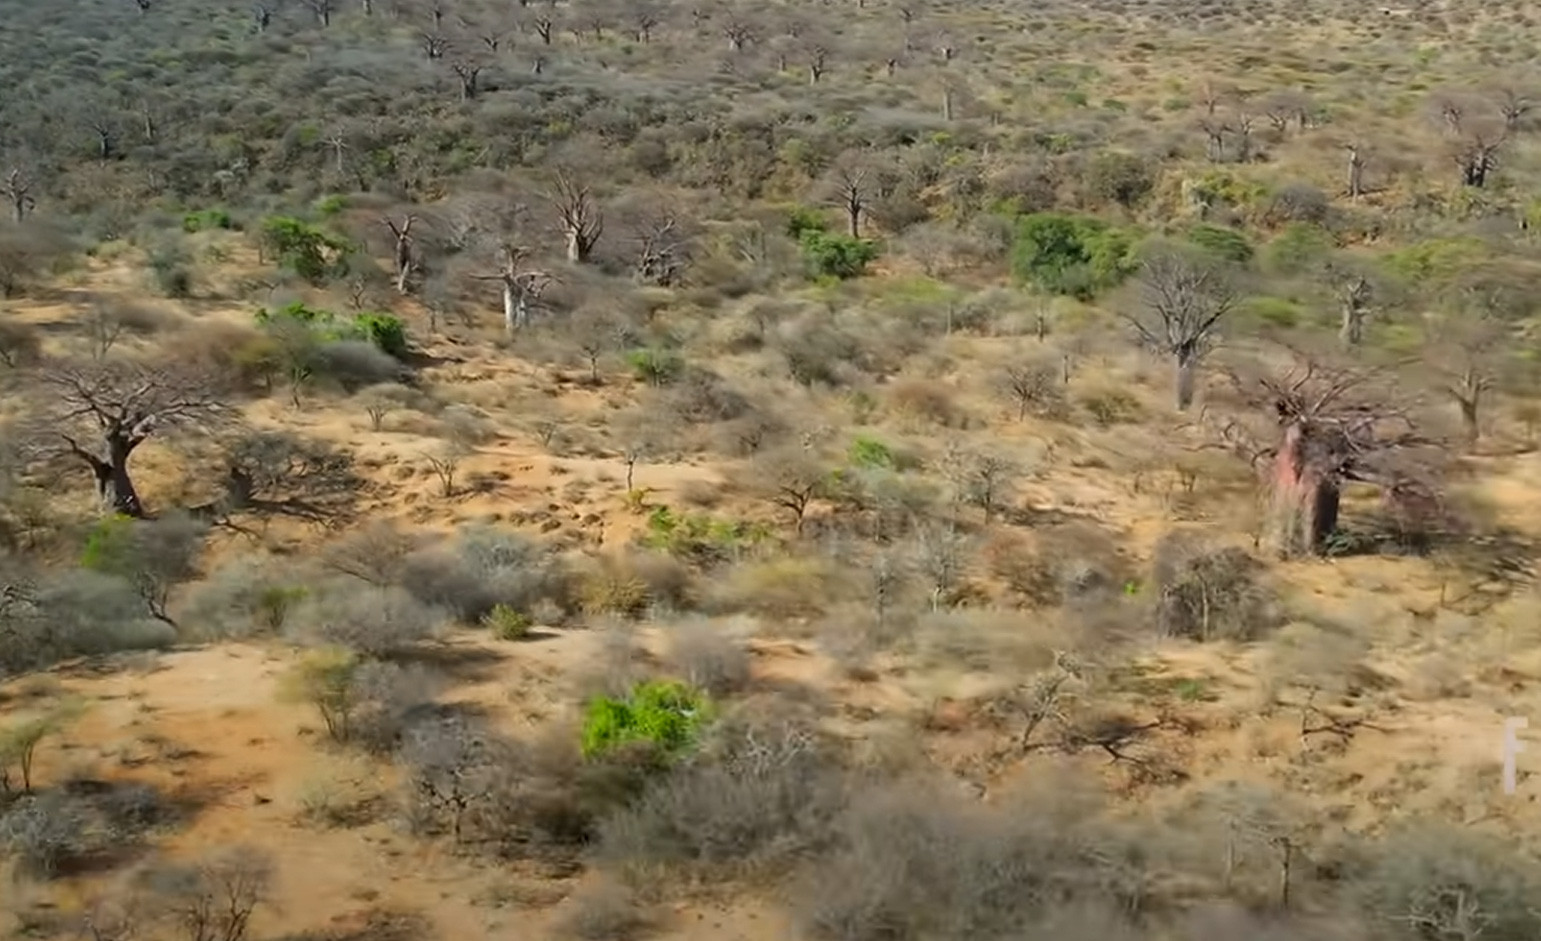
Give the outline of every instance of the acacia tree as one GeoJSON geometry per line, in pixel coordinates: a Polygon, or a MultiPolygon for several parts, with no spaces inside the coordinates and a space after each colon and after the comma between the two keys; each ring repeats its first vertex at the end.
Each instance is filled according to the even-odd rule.
{"type": "Polygon", "coordinates": [[[1234,309],[1240,295],[1225,272],[1213,263],[1167,251],[1148,258],[1143,267],[1143,311],[1121,314],[1135,329],[1140,340],[1151,349],[1174,360],[1176,368],[1176,405],[1181,412],[1192,405],[1197,368],[1216,343],[1218,324],[1234,309]]]}
{"type": "Polygon", "coordinates": [[[1342,486],[1351,481],[1378,486],[1388,507],[1399,512],[1422,512],[1439,505],[1439,477],[1445,453],[1442,443],[1423,434],[1404,403],[1382,383],[1383,369],[1327,366],[1298,353],[1296,365],[1282,374],[1247,380],[1231,375],[1244,400],[1257,412],[1272,417],[1274,443],[1261,448],[1242,424],[1227,425],[1221,434],[1256,466],[1267,460],[1268,537],[1282,557],[1323,553],[1338,524],[1342,486]]]}
{"type": "Polygon", "coordinates": [[[128,466],[132,455],[147,439],[182,429],[208,428],[229,415],[218,382],[207,373],[175,364],[150,364],[120,361],[57,364],[41,371],[37,381],[50,400],[41,404],[35,429],[29,437],[39,456],[64,456],[81,462],[92,472],[98,494],[107,509],[133,518],[145,515],[128,466]]]}

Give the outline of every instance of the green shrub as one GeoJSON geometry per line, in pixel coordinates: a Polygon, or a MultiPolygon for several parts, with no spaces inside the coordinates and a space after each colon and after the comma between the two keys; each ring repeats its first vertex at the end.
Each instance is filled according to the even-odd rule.
{"type": "Polygon", "coordinates": [[[679,378],[684,369],[685,364],[682,356],[677,351],[647,347],[633,350],[626,355],[627,362],[636,377],[652,386],[663,386],[679,378]]]}
{"type": "Polygon", "coordinates": [[[1254,254],[1254,250],[1244,234],[1233,229],[1205,224],[1196,224],[1188,230],[1187,237],[1190,242],[1207,252],[1224,260],[1240,264],[1244,264],[1250,261],[1254,254]]]}
{"type": "Polygon", "coordinates": [[[1270,274],[1287,277],[1304,273],[1328,256],[1333,247],[1333,240],[1328,232],[1316,225],[1305,223],[1292,223],[1284,228],[1278,235],[1264,246],[1260,260],[1265,271],[1270,274]]]}
{"type": "Polygon", "coordinates": [[[107,571],[132,548],[134,519],[122,514],[114,514],[98,521],[88,532],[80,559],[80,567],[96,571],[107,571]]]}
{"type": "Polygon", "coordinates": [[[1285,298],[1264,295],[1248,299],[1240,305],[1241,312],[1271,326],[1282,328],[1296,327],[1304,318],[1304,313],[1299,305],[1285,298]]]}
{"type": "Polygon", "coordinates": [[[277,262],[311,283],[320,284],[345,272],[348,243],[296,218],[288,217],[271,217],[263,221],[260,237],[262,249],[273,254],[277,262]]]}
{"type": "Polygon", "coordinates": [[[812,230],[803,232],[799,240],[803,257],[811,276],[818,278],[830,278],[846,280],[861,276],[868,265],[878,257],[879,251],[876,243],[870,240],[812,230]]]}
{"type": "Polygon", "coordinates": [[[196,211],[187,213],[183,218],[182,225],[183,230],[190,234],[204,231],[221,230],[230,230],[234,227],[232,218],[228,212],[222,209],[215,208],[196,211]]]}
{"type": "Polygon", "coordinates": [[[398,358],[403,358],[408,351],[405,327],[400,319],[392,315],[381,313],[363,313],[356,316],[352,322],[360,338],[368,340],[384,352],[398,358]]]}
{"type": "Polygon", "coordinates": [[[1116,203],[1127,208],[1133,208],[1149,195],[1155,184],[1155,176],[1151,164],[1146,160],[1135,155],[1121,152],[1105,152],[1094,157],[1086,171],[1085,182],[1088,191],[1095,197],[1116,203]]]}
{"type": "Polygon", "coordinates": [[[260,309],[254,317],[259,325],[270,326],[288,323],[298,324],[309,330],[318,343],[333,343],[347,341],[367,342],[382,352],[399,359],[408,352],[405,328],[400,319],[392,315],[380,313],[365,313],[343,320],[332,312],[310,307],[299,300],[274,310],[260,309]]]}
{"type": "Polygon", "coordinates": [[[1119,284],[1137,268],[1132,252],[1134,240],[1130,232],[1112,227],[1099,219],[1056,213],[1034,213],[1019,219],[1012,250],[1012,272],[1022,282],[1034,284],[1049,292],[1089,300],[1101,291],[1119,284]]]}
{"type": "Polygon", "coordinates": [[[639,539],[645,547],[669,552],[674,555],[701,561],[719,561],[739,550],[767,539],[770,532],[766,526],[716,518],[707,514],[677,513],[666,506],[658,506],[651,511],[646,529],[639,539]]]}
{"type": "Polygon", "coordinates": [[[315,202],[315,210],[318,215],[327,218],[337,215],[347,208],[348,200],[346,196],[336,194],[323,197],[315,202]]]}
{"type": "Polygon", "coordinates": [[[499,603],[482,619],[482,623],[499,639],[510,641],[522,640],[529,635],[533,622],[529,616],[505,604],[499,603]]]}
{"type": "Polygon", "coordinates": [[[893,470],[897,464],[893,451],[884,443],[876,439],[859,435],[851,444],[848,455],[849,462],[854,467],[868,469],[880,468],[893,470]]]}
{"type": "Polygon", "coordinates": [[[822,215],[818,210],[807,207],[794,207],[789,216],[786,231],[789,236],[800,242],[806,233],[826,233],[828,226],[822,215]]]}
{"type": "Polygon", "coordinates": [[[1122,389],[1108,389],[1084,395],[1081,399],[1081,403],[1099,426],[1106,427],[1116,424],[1138,422],[1144,416],[1144,410],[1138,399],[1131,393],[1122,389]]]}
{"type": "Polygon", "coordinates": [[[700,729],[710,718],[710,703],[705,695],[682,683],[667,681],[650,681],[636,685],[624,701],[603,696],[592,698],[586,706],[580,746],[585,757],[597,757],[627,743],[649,743],[665,754],[677,754],[693,744],[700,729]]]}

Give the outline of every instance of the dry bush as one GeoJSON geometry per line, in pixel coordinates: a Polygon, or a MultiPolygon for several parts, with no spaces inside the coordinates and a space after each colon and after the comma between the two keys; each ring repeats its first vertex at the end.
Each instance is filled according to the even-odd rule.
{"type": "Polygon", "coordinates": [[[1524,939],[1541,936],[1541,913],[1533,904],[1541,889],[1541,871],[1533,861],[1516,853],[1514,845],[1480,830],[1442,823],[1424,822],[1402,825],[1371,851],[1373,855],[1355,867],[1348,897],[1375,922],[1398,926],[1390,936],[1397,939],[1466,938],[1524,939]]]}
{"type": "Polygon", "coordinates": [[[1008,532],[994,535],[982,548],[982,556],[990,574],[1001,581],[1018,599],[1031,606],[1055,606],[1063,600],[1054,561],[1038,551],[1029,539],[1021,535],[1008,532]]]}
{"type": "Polygon", "coordinates": [[[1202,642],[1218,639],[1245,641],[1254,639],[1278,622],[1272,593],[1260,582],[1262,564],[1244,551],[1236,547],[1210,548],[1186,533],[1168,533],[1158,544],[1154,552],[1152,580],[1158,596],[1156,603],[1156,627],[1163,636],[1188,638],[1202,642]]]}
{"type": "Polygon", "coordinates": [[[1135,912],[1143,905],[1154,860],[1131,836],[1058,799],[997,807],[972,804],[938,786],[904,786],[869,792],[837,824],[838,850],[815,868],[802,885],[800,920],[807,934],[830,941],[906,941],[925,938],[1004,938],[1017,936],[1063,906],[1081,904],[1135,912]]]}
{"type": "Polygon", "coordinates": [[[733,879],[752,871],[772,870],[812,852],[828,840],[832,820],[849,799],[845,775],[813,730],[798,723],[759,723],[743,720],[726,720],[712,729],[698,754],[652,782],[637,801],[600,823],[599,858],[635,873],[660,872],[707,880],[733,879]]]}
{"type": "Polygon", "coordinates": [[[985,609],[954,609],[925,613],[916,619],[911,634],[916,652],[922,662],[931,667],[950,667],[986,672],[996,669],[1014,673],[1044,669],[1054,664],[1054,650],[1065,648],[1067,639],[1052,621],[1021,612],[985,609]]]}
{"type": "Polygon", "coordinates": [[[702,609],[715,614],[750,614],[769,620],[783,621],[813,618],[841,599],[843,585],[850,583],[829,559],[810,555],[800,555],[742,562],[718,574],[704,586],[702,609]]]}
{"type": "Polygon", "coordinates": [[[612,614],[639,619],[655,607],[676,611],[689,609],[692,587],[690,570],[681,562],[667,555],[642,551],[605,556],[596,560],[580,573],[578,592],[581,610],[590,615],[612,614]]]}
{"type": "Polygon", "coordinates": [[[900,417],[929,422],[947,428],[965,428],[968,423],[966,413],[955,401],[952,390],[935,379],[910,378],[897,381],[890,388],[887,396],[888,406],[893,413],[900,417]]]}
{"type": "Polygon", "coordinates": [[[251,847],[236,846],[188,863],[160,863],[149,866],[139,874],[137,881],[146,898],[153,921],[164,930],[191,941],[243,941],[248,935],[253,913],[269,901],[275,870],[274,862],[265,852],[251,847]]]}
{"type": "Polygon", "coordinates": [[[450,618],[449,611],[422,602],[407,590],[394,586],[380,587],[344,581],[315,586],[286,620],[285,633],[313,644],[338,645],[367,655],[380,656],[396,652],[435,635],[450,618]]]}
{"type": "Polygon", "coordinates": [[[749,683],[751,671],[751,659],[743,638],[732,634],[733,624],[702,619],[693,619],[678,624],[669,629],[666,659],[670,670],[694,687],[704,690],[714,697],[724,697],[740,691],[749,683]]]}
{"type": "Polygon", "coordinates": [[[450,540],[411,552],[402,558],[398,582],[423,603],[450,610],[464,623],[475,623],[498,605],[504,605],[526,616],[544,607],[567,613],[574,608],[572,572],[553,549],[519,532],[479,527],[466,530],[450,540]]]}
{"type": "Polygon", "coordinates": [[[46,792],[25,795],[3,806],[0,816],[0,854],[13,860],[21,873],[37,879],[50,879],[69,874],[74,866],[92,860],[114,859],[138,847],[150,832],[179,819],[180,809],[152,786],[136,782],[109,782],[74,776],[46,792]]]}
{"type": "Polygon", "coordinates": [[[65,569],[32,577],[22,571],[0,601],[0,677],[43,667],[66,658],[165,647],[176,641],[176,629],[147,615],[143,596],[134,584],[125,579],[93,571],[65,569]]]}
{"type": "Polygon", "coordinates": [[[202,581],[190,586],[177,609],[176,617],[184,635],[198,640],[239,640],[281,633],[291,614],[307,593],[303,573],[291,571],[271,560],[245,558],[223,565],[202,581]]]}
{"type": "Polygon", "coordinates": [[[645,934],[651,926],[651,918],[630,889],[615,880],[602,879],[580,887],[566,902],[566,910],[560,915],[554,928],[554,937],[571,941],[633,941],[645,934]]]}

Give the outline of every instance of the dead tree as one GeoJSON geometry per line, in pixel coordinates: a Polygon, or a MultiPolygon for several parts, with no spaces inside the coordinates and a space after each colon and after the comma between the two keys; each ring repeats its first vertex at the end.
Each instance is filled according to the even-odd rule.
{"type": "Polygon", "coordinates": [[[637,252],[633,270],[636,281],[661,287],[672,287],[678,285],[691,259],[692,238],[680,216],[667,208],[639,218],[634,227],[637,252]]]}
{"type": "MultiPolygon", "coordinates": [[[[530,24],[541,41],[542,45],[550,46],[555,22],[553,17],[547,14],[539,14],[531,19],[530,24]]],[[[537,66],[537,75],[540,70],[537,66]]]]}
{"type": "Polygon", "coordinates": [[[136,518],[145,514],[128,466],[133,453],[150,437],[182,429],[205,429],[229,415],[218,385],[211,376],[170,365],[153,366],[126,362],[94,362],[58,365],[42,371],[37,379],[50,398],[40,413],[41,421],[29,438],[39,456],[60,456],[83,463],[92,473],[98,495],[107,510],[136,518]]]}
{"type": "Polygon", "coordinates": [[[274,12],[274,6],[272,2],[261,2],[254,5],[252,12],[256,32],[264,34],[271,25],[274,12]]]}
{"type": "Polygon", "coordinates": [[[405,296],[408,292],[408,282],[415,265],[414,243],[411,234],[411,229],[417,220],[415,216],[407,215],[399,225],[389,217],[381,220],[388,228],[394,240],[393,263],[396,277],[395,282],[398,294],[405,296]]]}
{"type": "Polygon", "coordinates": [[[1349,482],[1363,482],[1380,488],[1388,507],[1438,507],[1438,478],[1444,454],[1443,443],[1422,434],[1409,411],[1381,381],[1383,372],[1374,368],[1328,367],[1307,356],[1297,354],[1297,365],[1283,374],[1247,381],[1231,375],[1240,394],[1251,407],[1272,417],[1274,444],[1259,448],[1243,425],[1232,423],[1221,432],[1224,438],[1255,465],[1266,464],[1269,539],[1282,557],[1324,553],[1338,524],[1342,488],[1349,482]]]}
{"type": "Polygon", "coordinates": [[[336,4],[336,0],[302,0],[303,5],[311,10],[316,17],[319,24],[323,27],[329,27],[336,4]]]}
{"type": "Polygon", "coordinates": [[[825,189],[830,202],[841,209],[846,215],[849,235],[853,238],[861,238],[861,221],[878,197],[879,181],[875,166],[866,154],[852,153],[843,156],[830,171],[825,183],[825,189]]]}
{"type": "Polygon", "coordinates": [[[806,49],[805,53],[810,86],[816,84],[820,81],[827,70],[827,64],[830,52],[827,46],[821,43],[813,43],[806,49]]]}
{"type": "Polygon", "coordinates": [[[1326,269],[1340,308],[1340,321],[1339,338],[1344,346],[1355,347],[1362,343],[1365,324],[1370,314],[1374,291],[1372,283],[1363,272],[1344,269],[1330,263],[1326,269]]]}
{"type": "Polygon", "coordinates": [[[1227,275],[1214,265],[1173,253],[1165,253],[1153,257],[1145,263],[1142,277],[1144,310],[1137,314],[1125,313],[1122,317],[1134,327],[1140,340],[1151,349],[1174,360],[1176,371],[1176,403],[1179,410],[1187,410],[1192,403],[1198,366],[1216,343],[1218,325],[1236,306],[1240,296],[1227,275]]]}
{"type": "Polygon", "coordinates": [[[451,69],[459,80],[461,101],[466,102],[474,100],[480,92],[479,77],[484,68],[483,64],[471,58],[461,58],[451,63],[451,69]]]}
{"type": "Polygon", "coordinates": [[[1225,121],[1210,114],[1199,121],[1198,126],[1205,135],[1207,140],[1207,156],[1211,163],[1219,163],[1225,160],[1227,138],[1232,129],[1225,121]]]}
{"type": "Polygon", "coordinates": [[[752,30],[748,24],[736,18],[731,18],[722,28],[723,35],[728,41],[730,52],[741,52],[753,37],[752,30]]]}
{"type": "Polygon", "coordinates": [[[587,262],[604,229],[604,214],[593,197],[589,186],[577,183],[566,170],[558,170],[551,188],[543,196],[557,213],[565,238],[565,254],[569,263],[580,264],[587,262]]]}
{"type": "Polygon", "coordinates": [[[28,212],[35,208],[36,200],[31,194],[35,181],[19,167],[13,167],[0,181],[0,195],[4,195],[11,206],[14,220],[18,225],[23,222],[28,212]]]}
{"type": "Polygon", "coordinates": [[[1498,385],[1500,360],[1509,337],[1502,325],[1489,318],[1479,317],[1475,319],[1458,318],[1437,327],[1425,348],[1426,360],[1437,378],[1437,386],[1456,406],[1459,412],[1466,445],[1474,448],[1481,435],[1481,410],[1489,393],[1498,385]]]}
{"type": "Polygon", "coordinates": [[[1533,107],[1533,103],[1527,95],[1513,88],[1503,88],[1498,91],[1498,109],[1503,119],[1505,132],[1509,134],[1514,134],[1521,130],[1522,123],[1533,107]]]}
{"type": "Polygon", "coordinates": [[[1356,199],[1364,193],[1364,173],[1367,159],[1366,148],[1357,141],[1351,141],[1343,145],[1347,156],[1347,195],[1352,199],[1356,199]]]}
{"type": "Polygon", "coordinates": [[[1462,185],[1479,189],[1485,186],[1490,175],[1497,170],[1499,153],[1507,141],[1507,132],[1495,129],[1487,130],[1478,129],[1462,135],[1453,148],[1452,158],[1460,174],[1462,185]]]}
{"type": "Polygon", "coordinates": [[[531,313],[539,304],[545,291],[554,280],[553,276],[542,270],[524,267],[525,260],[531,253],[528,249],[506,244],[502,249],[503,261],[502,270],[494,274],[472,276],[477,280],[500,282],[502,286],[505,332],[511,339],[517,331],[527,325],[531,313]]]}
{"type": "Polygon", "coordinates": [[[419,43],[422,47],[426,58],[432,61],[442,60],[449,48],[449,39],[436,31],[424,31],[419,33],[419,43]]]}
{"type": "Polygon", "coordinates": [[[656,8],[646,4],[639,4],[631,11],[631,31],[635,41],[646,44],[651,42],[653,30],[660,25],[661,21],[660,13],[656,8]]]}

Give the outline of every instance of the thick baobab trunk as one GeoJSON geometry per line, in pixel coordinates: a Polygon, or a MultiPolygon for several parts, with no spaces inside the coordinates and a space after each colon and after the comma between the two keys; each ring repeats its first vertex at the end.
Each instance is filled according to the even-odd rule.
{"type": "Polygon", "coordinates": [[[104,510],[134,518],[142,518],[144,514],[141,502],[127,466],[133,447],[128,441],[110,437],[107,442],[108,460],[103,460],[95,455],[82,451],[76,452],[89,466],[94,477],[96,490],[104,510]]]}
{"type": "Polygon", "coordinates": [[[505,332],[511,339],[518,328],[523,325],[524,315],[523,305],[515,285],[511,283],[505,283],[503,290],[503,300],[505,332]]]}
{"type": "Polygon", "coordinates": [[[566,257],[569,263],[576,264],[581,264],[587,261],[591,246],[584,232],[578,226],[570,226],[567,231],[566,242],[566,257]]]}
{"type": "Polygon", "coordinates": [[[1192,404],[1195,394],[1197,370],[1199,358],[1196,352],[1180,349],[1175,358],[1175,376],[1176,404],[1179,411],[1187,411],[1192,404]]]}
{"type": "Polygon", "coordinates": [[[1480,394],[1474,393],[1470,395],[1458,398],[1457,403],[1461,417],[1465,442],[1470,447],[1475,447],[1480,437],[1479,411],[1480,399],[1480,394]]]}
{"type": "Polygon", "coordinates": [[[850,237],[857,240],[861,237],[860,230],[860,218],[863,211],[861,205],[847,205],[848,223],[848,229],[850,237]]]}
{"type": "Polygon", "coordinates": [[[1269,517],[1270,537],[1280,555],[1285,557],[1321,553],[1330,534],[1335,531],[1339,511],[1340,493],[1337,483],[1309,466],[1305,456],[1306,431],[1297,425],[1287,429],[1273,467],[1269,484],[1269,517]]]}

